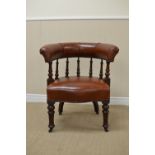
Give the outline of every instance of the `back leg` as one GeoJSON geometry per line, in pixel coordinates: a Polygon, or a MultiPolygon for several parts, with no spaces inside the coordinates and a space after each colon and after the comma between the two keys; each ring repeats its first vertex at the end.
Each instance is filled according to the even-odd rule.
{"type": "Polygon", "coordinates": [[[59,110],[59,115],[62,115],[63,110],[64,102],[60,102],[59,105],[58,112],[59,110]]]}
{"type": "Polygon", "coordinates": [[[97,101],[95,101],[93,102],[94,108],[95,113],[96,111],[96,114],[99,114],[99,106],[97,101]]]}

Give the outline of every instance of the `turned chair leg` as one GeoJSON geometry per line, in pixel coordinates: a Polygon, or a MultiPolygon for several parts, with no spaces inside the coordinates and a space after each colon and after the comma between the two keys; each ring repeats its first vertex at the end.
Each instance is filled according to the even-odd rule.
{"type": "Polygon", "coordinates": [[[59,115],[62,115],[63,110],[64,102],[60,102],[59,104],[59,108],[58,109],[59,115]]]}
{"type": "Polygon", "coordinates": [[[55,126],[54,121],[54,116],[55,110],[54,112],[55,106],[54,107],[55,102],[53,101],[49,101],[47,103],[48,105],[47,109],[48,109],[49,123],[48,128],[49,126],[49,132],[53,132],[52,131],[55,126]]]}
{"type": "Polygon", "coordinates": [[[102,110],[103,114],[103,127],[106,132],[108,131],[108,121],[109,107],[109,100],[105,100],[101,103],[104,104],[102,106],[103,112],[102,110]]]}
{"type": "Polygon", "coordinates": [[[93,103],[94,107],[94,112],[95,110],[96,114],[99,114],[99,107],[98,102],[94,101],[93,103]]]}

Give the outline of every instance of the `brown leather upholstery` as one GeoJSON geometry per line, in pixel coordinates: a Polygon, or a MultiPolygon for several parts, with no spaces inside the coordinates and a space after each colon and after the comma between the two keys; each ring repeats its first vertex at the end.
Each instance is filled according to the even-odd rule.
{"type": "Polygon", "coordinates": [[[109,99],[110,95],[110,90],[108,84],[107,84],[102,80],[97,79],[99,78],[80,77],[71,77],[67,78],[61,78],[58,80],[56,80],[47,87],[47,95],[49,100],[59,101],[76,102],[80,102],[97,101],[102,101],[106,99],[109,99]]]}
{"type": "Polygon", "coordinates": [[[98,115],[99,111],[98,101],[102,101],[103,123],[104,131],[108,131],[108,118],[110,98],[110,62],[114,61],[114,59],[119,50],[117,46],[109,44],[101,43],[80,43],[63,43],[51,44],[43,46],[40,50],[40,52],[43,56],[46,63],[47,61],[49,66],[48,68],[47,91],[47,97],[49,121],[49,132],[51,132],[55,126],[54,121],[55,106],[55,102],[59,102],[59,106],[58,110],[60,115],[62,114],[63,110],[63,106],[65,102],[87,102],[91,101],[94,106],[94,110],[98,115]],[[81,67],[85,67],[80,64],[80,57],[90,58],[89,73],[88,77],[81,76],[80,69],[81,67]],[[78,76],[70,76],[69,69],[72,65],[68,62],[70,57],[77,57],[76,64],[77,62],[76,75],[78,76]],[[62,58],[66,58],[66,62],[65,77],[59,77],[59,60],[57,60],[62,58]],[[93,58],[98,58],[100,62],[99,77],[93,77],[93,58]],[[55,59],[55,75],[53,72],[53,62],[55,59]]]}
{"type": "Polygon", "coordinates": [[[98,58],[102,58],[110,62],[114,61],[114,57],[115,57],[119,50],[119,49],[117,46],[109,44],[99,43],[59,43],[55,44],[51,44],[43,46],[40,50],[40,53],[43,55],[46,62],[49,62],[50,60],[54,60],[58,58],[73,57],[89,57],[98,58]]]}

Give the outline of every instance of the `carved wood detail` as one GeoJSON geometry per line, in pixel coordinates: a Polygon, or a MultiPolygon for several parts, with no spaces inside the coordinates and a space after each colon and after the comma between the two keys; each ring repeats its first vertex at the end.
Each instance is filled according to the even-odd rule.
{"type": "Polygon", "coordinates": [[[103,119],[103,126],[105,131],[107,132],[108,130],[108,121],[109,107],[109,100],[106,100],[102,102],[103,106],[102,104],[103,119]]]}
{"type": "Polygon", "coordinates": [[[100,70],[99,79],[103,79],[103,59],[101,59],[100,66],[100,70]]]}
{"type": "Polygon", "coordinates": [[[110,86],[110,76],[109,78],[110,74],[110,62],[106,62],[106,68],[105,79],[104,79],[106,83],[110,86]]]}
{"type": "Polygon", "coordinates": [[[49,84],[54,81],[53,76],[52,63],[52,61],[48,63],[49,65],[48,71],[48,75],[47,84],[49,84]]]}
{"type": "Polygon", "coordinates": [[[48,128],[49,126],[49,132],[53,132],[52,131],[55,126],[54,121],[54,116],[55,110],[54,112],[55,106],[54,107],[55,102],[51,101],[48,101],[48,105],[47,110],[48,108],[49,123],[48,128]]]}
{"type": "Polygon", "coordinates": [[[59,63],[57,58],[56,62],[56,66],[55,77],[56,81],[59,77],[59,72],[58,67],[59,63]]]}

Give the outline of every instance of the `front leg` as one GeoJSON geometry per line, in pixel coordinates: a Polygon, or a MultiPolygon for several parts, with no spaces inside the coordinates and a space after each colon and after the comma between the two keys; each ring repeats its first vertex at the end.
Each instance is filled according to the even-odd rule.
{"type": "Polygon", "coordinates": [[[55,110],[54,112],[55,106],[54,107],[55,102],[53,101],[49,101],[47,103],[48,105],[47,109],[48,109],[49,123],[48,128],[49,126],[49,132],[53,132],[52,131],[55,126],[54,121],[54,116],[55,110]]]}
{"type": "Polygon", "coordinates": [[[107,132],[108,130],[108,121],[109,107],[109,100],[106,100],[102,101],[103,106],[102,104],[102,106],[103,112],[102,110],[103,114],[103,126],[105,131],[107,132]]]}

